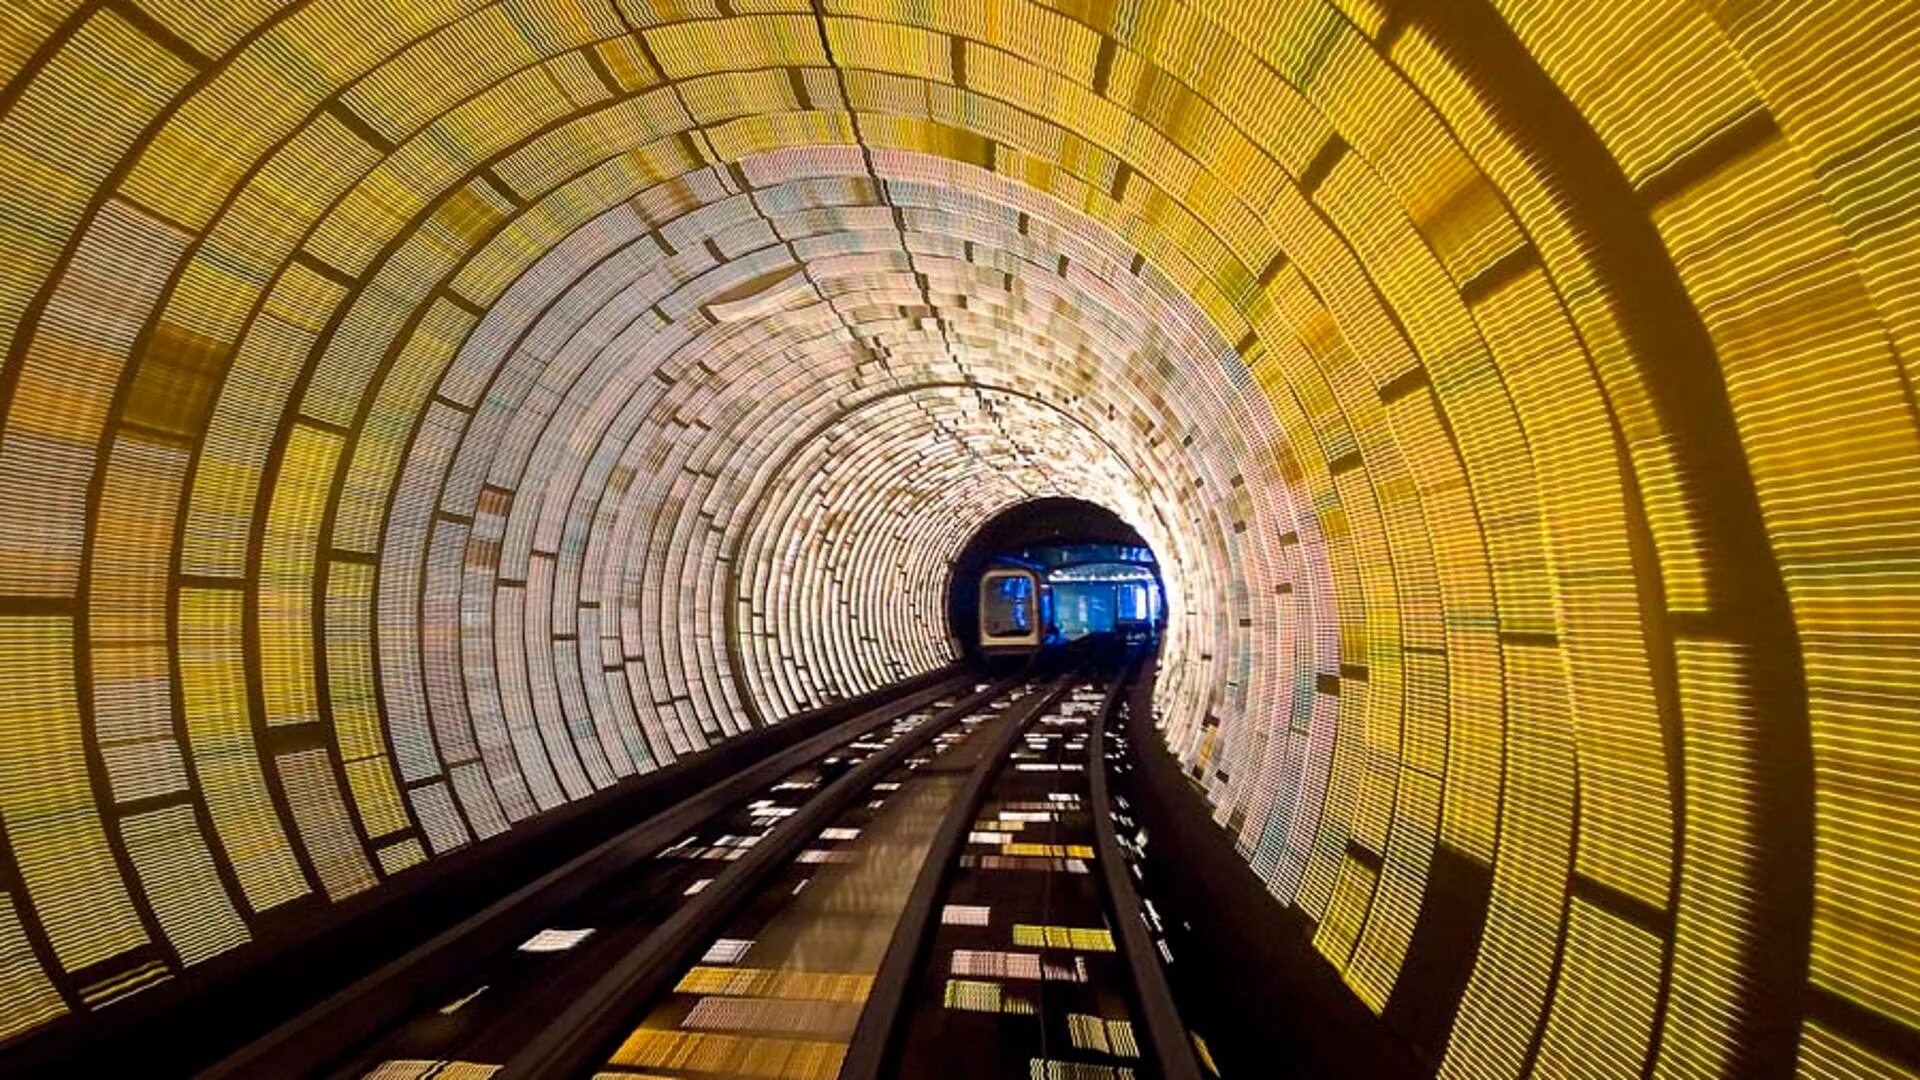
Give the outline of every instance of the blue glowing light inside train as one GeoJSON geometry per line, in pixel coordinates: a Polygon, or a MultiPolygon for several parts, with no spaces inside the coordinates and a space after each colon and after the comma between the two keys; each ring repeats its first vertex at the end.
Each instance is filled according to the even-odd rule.
{"type": "Polygon", "coordinates": [[[1030,619],[1033,582],[1027,577],[1007,576],[994,579],[992,583],[992,608],[990,614],[990,631],[996,636],[1016,636],[1031,632],[1032,626],[1030,619]]]}
{"type": "Polygon", "coordinates": [[[1046,575],[1054,595],[1056,619],[1061,636],[1070,640],[1090,634],[1149,628],[1158,622],[1161,598],[1159,578],[1151,564],[1114,561],[1071,563],[1052,570],[1046,575]]]}

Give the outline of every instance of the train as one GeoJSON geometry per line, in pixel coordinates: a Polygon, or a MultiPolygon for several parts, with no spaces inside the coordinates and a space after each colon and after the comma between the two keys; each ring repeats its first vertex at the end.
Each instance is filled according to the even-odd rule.
{"type": "Polygon", "coordinates": [[[1027,655],[1094,635],[1134,642],[1155,640],[1164,616],[1158,573],[1151,563],[1111,546],[1080,544],[1033,548],[994,557],[978,579],[975,632],[980,654],[989,658],[1027,655]]]}
{"type": "Polygon", "coordinates": [[[1061,640],[1054,616],[1052,590],[1043,573],[1027,566],[997,565],[986,570],[979,579],[978,640],[981,653],[990,657],[1030,654],[1061,640]]]}

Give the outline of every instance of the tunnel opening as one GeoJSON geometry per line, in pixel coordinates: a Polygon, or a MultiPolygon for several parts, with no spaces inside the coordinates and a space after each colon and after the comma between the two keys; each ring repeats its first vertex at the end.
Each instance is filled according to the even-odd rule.
{"type": "Polygon", "coordinates": [[[952,563],[948,591],[948,631],[967,661],[1001,667],[1038,651],[1093,637],[1109,637],[1156,644],[1166,618],[1165,592],[1157,554],[1132,526],[1104,506],[1074,497],[1046,497],[1021,502],[996,514],[977,530],[952,563]]]}

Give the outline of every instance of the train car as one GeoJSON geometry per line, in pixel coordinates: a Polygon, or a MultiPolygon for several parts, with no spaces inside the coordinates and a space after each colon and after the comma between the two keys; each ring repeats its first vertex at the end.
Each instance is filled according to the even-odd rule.
{"type": "Polygon", "coordinates": [[[1049,631],[1045,580],[1038,572],[1022,567],[996,567],[986,571],[979,580],[978,639],[981,652],[990,656],[1037,652],[1047,641],[1049,631]]]}

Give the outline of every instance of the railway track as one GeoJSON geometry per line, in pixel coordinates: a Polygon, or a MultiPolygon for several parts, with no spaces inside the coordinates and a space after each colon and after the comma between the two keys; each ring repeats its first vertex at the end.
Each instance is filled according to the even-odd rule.
{"type": "Polygon", "coordinates": [[[397,959],[208,1071],[207,1076],[308,1075],[413,1080],[435,1077],[846,1077],[983,1075],[1098,1077],[1199,1075],[1142,924],[1106,801],[1101,743],[1127,676],[1111,658],[1051,677],[952,678],[885,702],[780,751],[647,818],[397,959]],[[999,1003],[992,1028],[979,1028],[987,996],[999,1003]]]}

